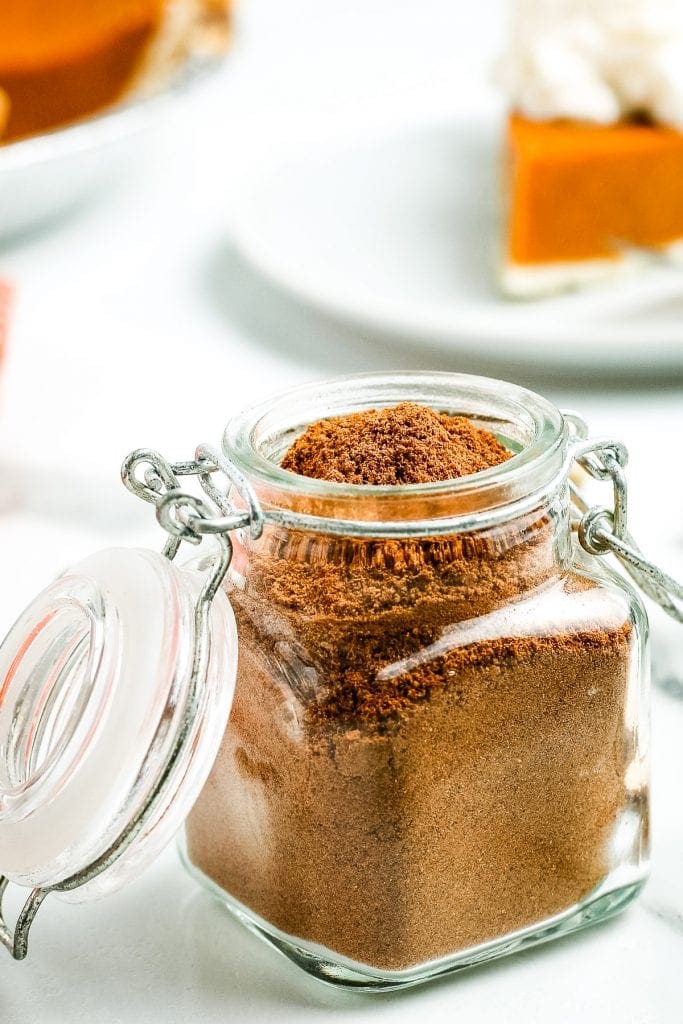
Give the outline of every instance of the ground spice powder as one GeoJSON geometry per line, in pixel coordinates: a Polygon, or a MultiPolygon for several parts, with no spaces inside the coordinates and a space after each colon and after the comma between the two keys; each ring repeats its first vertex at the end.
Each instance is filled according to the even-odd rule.
{"type": "MultiPolygon", "coordinates": [[[[625,801],[624,716],[633,638],[624,602],[615,594],[559,564],[556,541],[563,514],[556,508],[540,508],[522,520],[476,534],[399,541],[327,538],[271,528],[249,551],[247,569],[230,590],[240,632],[239,675],[230,721],[215,768],[187,824],[189,858],[213,881],[279,929],[380,969],[401,969],[494,939],[570,908],[602,883],[610,867],[609,845],[625,801]]],[[[464,419],[407,403],[324,421],[310,426],[285,455],[282,466],[302,475],[367,484],[424,482],[461,476],[501,463],[511,455],[493,434],[464,419]]]]}
{"type": "Polygon", "coordinates": [[[465,417],[437,413],[416,403],[405,402],[393,407],[332,418],[311,425],[287,452],[281,464],[284,468],[304,476],[345,483],[373,485],[401,485],[459,478],[488,468],[508,459],[511,453],[490,432],[478,428],[465,417]]]}

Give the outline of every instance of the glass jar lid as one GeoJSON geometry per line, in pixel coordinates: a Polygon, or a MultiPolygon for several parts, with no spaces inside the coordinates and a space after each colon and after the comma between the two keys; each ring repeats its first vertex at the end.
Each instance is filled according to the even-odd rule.
{"type": "Polygon", "coordinates": [[[206,574],[178,567],[163,555],[140,549],[111,548],[87,557],[50,585],[23,612],[0,647],[0,864],[5,878],[21,885],[52,889],[64,898],[78,901],[114,891],[145,867],[171,839],[196,799],[214,761],[228,719],[236,676],[237,638],[234,614],[222,590],[203,603],[206,574]]]}

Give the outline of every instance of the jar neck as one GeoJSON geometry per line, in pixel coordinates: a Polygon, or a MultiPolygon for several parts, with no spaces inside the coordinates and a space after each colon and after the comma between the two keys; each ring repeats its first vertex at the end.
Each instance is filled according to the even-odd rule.
{"type": "Polygon", "coordinates": [[[301,388],[251,409],[231,421],[224,434],[224,452],[248,479],[263,507],[287,513],[288,524],[305,532],[362,537],[406,538],[478,533],[519,519],[555,502],[565,486],[568,431],[560,411],[538,395],[504,382],[459,374],[408,373],[391,375],[371,374],[301,388]],[[457,479],[402,486],[356,486],[303,477],[284,470],[280,464],[285,451],[310,423],[334,416],[395,405],[405,401],[415,402],[449,414],[468,417],[474,424],[494,433],[513,453],[511,458],[489,469],[457,479]]]}

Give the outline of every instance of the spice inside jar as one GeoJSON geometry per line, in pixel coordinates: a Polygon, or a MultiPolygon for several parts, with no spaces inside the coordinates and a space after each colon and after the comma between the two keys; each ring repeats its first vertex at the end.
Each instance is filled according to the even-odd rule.
{"type": "Polygon", "coordinates": [[[626,782],[640,756],[633,707],[640,642],[630,594],[571,554],[566,486],[492,524],[443,535],[374,536],[376,501],[401,500],[426,485],[419,519],[437,518],[442,506],[428,485],[471,478],[474,486],[456,508],[476,518],[502,466],[511,472],[519,446],[483,417],[474,418],[406,401],[314,421],[292,441],[281,460],[281,471],[332,484],[331,496],[297,495],[297,512],[348,520],[350,507],[367,525],[367,537],[268,525],[260,541],[243,541],[236,552],[230,590],[240,637],[238,681],[230,721],[214,770],[187,824],[187,859],[262,929],[320,947],[336,957],[383,972],[403,972],[571,915],[597,894],[616,891],[615,872],[640,880],[647,829],[643,778],[626,782]]]}

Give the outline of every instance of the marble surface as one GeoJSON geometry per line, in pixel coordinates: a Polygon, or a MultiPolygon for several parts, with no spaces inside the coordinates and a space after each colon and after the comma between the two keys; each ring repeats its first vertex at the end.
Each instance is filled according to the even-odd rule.
{"type": "MultiPolygon", "coordinates": [[[[494,366],[483,364],[475,352],[439,353],[345,328],[312,313],[262,281],[246,267],[230,242],[230,207],[239,201],[239,182],[254,160],[262,166],[271,151],[328,133],[410,117],[444,116],[464,103],[492,102],[486,74],[500,28],[501,4],[484,0],[466,14],[447,0],[427,0],[419,8],[374,0],[361,3],[253,0],[242,8],[243,27],[232,63],[199,104],[181,111],[116,188],[72,217],[0,250],[0,273],[13,279],[19,295],[9,355],[3,375],[0,426],[0,553],[4,584],[0,591],[0,622],[6,625],[36,589],[71,560],[105,543],[160,543],[151,511],[127,496],[117,481],[120,459],[131,447],[156,446],[173,458],[188,458],[199,441],[217,441],[230,412],[250,401],[305,379],[370,369],[419,368],[471,370],[512,377],[583,413],[595,433],[619,436],[630,446],[633,532],[654,555],[683,568],[683,486],[672,465],[673,438],[683,433],[683,381],[653,377],[643,352],[643,381],[626,386],[579,370],[564,379],[510,359],[494,366]]],[[[654,854],[652,879],[639,902],[618,919],[580,935],[405,994],[365,997],[336,993],[307,978],[239,926],[185,875],[173,849],[127,890],[101,903],[73,907],[48,899],[35,926],[30,960],[19,966],[0,956],[0,1019],[7,1024],[224,1022],[383,1020],[562,1022],[675,1024],[683,1013],[683,820],[679,787],[683,711],[677,657],[682,642],[671,629],[656,647],[673,684],[653,701],[654,854]]]]}

